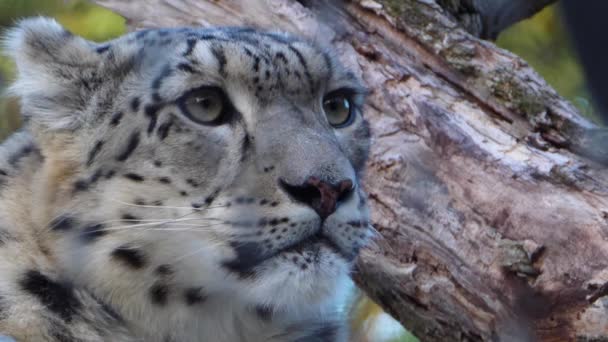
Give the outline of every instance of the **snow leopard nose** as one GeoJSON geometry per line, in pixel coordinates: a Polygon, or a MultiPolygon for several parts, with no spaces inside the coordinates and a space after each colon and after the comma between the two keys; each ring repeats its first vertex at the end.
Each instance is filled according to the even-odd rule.
{"type": "Polygon", "coordinates": [[[349,179],[345,179],[333,184],[322,180],[317,177],[311,176],[302,185],[292,185],[282,180],[280,182],[283,188],[292,198],[313,208],[323,220],[335,212],[338,204],[348,198],[354,191],[353,181],[349,179]]]}

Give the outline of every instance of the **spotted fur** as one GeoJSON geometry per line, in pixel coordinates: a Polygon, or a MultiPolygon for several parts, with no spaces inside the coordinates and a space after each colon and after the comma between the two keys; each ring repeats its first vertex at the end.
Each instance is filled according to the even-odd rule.
{"type": "Polygon", "coordinates": [[[292,36],[243,28],[190,28],[142,30],[99,45],[75,36],[48,18],[25,19],[6,36],[5,48],[16,62],[19,74],[10,92],[21,99],[25,127],[0,145],[0,337],[24,341],[245,341],[258,342],[347,341],[343,308],[351,264],[371,235],[365,197],[359,182],[369,146],[369,129],[361,114],[362,93],[359,81],[321,48],[292,36]],[[230,115],[213,125],[197,122],[184,110],[183,97],[210,85],[224,92],[230,115]],[[321,104],[325,95],[340,89],[350,92],[354,117],[347,127],[334,128],[328,123],[321,104]]]}

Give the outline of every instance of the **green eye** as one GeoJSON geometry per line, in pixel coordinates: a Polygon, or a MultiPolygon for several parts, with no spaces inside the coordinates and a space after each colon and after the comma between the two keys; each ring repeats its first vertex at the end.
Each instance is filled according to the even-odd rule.
{"type": "Polygon", "coordinates": [[[351,102],[348,96],[338,94],[336,95],[330,95],[325,98],[323,102],[323,109],[326,115],[328,122],[333,126],[337,128],[344,127],[348,125],[352,122],[352,107],[351,102]]]}
{"type": "Polygon", "coordinates": [[[179,105],[184,114],[196,123],[208,125],[213,125],[222,123],[225,118],[227,103],[226,97],[222,91],[218,88],[212,87],[205,87],[193,91],[186,95],[181,101],[179,105]]]}

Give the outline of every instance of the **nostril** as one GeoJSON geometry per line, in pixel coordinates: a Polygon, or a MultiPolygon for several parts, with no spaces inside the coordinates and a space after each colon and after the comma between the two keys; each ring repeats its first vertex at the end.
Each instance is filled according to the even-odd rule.
{"type": "Polygon", "coordinates": [[[281,179],[279,182],[284,191],[290,195],[295,201],[303,203],[309,205],[316,201],[320,201],[321,197],[320,191],[315,187],[306,183],[299,185],[292,185],[281,179]]]}
{"type": "Polygon", "coordinates": [[[349,178],[338,183],[338,187],[339,195],[337,201],[338,203],[342,202],[346,200],[352,195],[354,191],[354,187],[353,183],[349,178]]]}
{"type": "Polygon", "coordinates": [[[302,185],[292,185],[283,180],[280,180],[281,187],[295,200],[303,203],[313,208],[323,220],[336,211],[338,203],[347,200],[354,190],[353,183],[350,179],[343,180],[335,184],[328,183],[316,177],[310,177],[302,185]]]}

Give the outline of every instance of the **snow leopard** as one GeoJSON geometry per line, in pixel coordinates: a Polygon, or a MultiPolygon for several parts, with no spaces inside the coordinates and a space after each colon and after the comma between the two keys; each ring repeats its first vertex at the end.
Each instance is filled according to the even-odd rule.
{"type": "Polygon", "coordinates": [[[26,18],[5,33],[3,49],[15,62],[18,73],[8,93],[20,100],[23,127],[0,145],[0,336],[17,341],[300,342],[336,342],[349,340],[345,308],[352,269],[360,251],[373,237],[367,200],[361,182],[370,144],[370,127],[362,115],[366,90],[358,75],[341,64],[329,48],[289,34],[244,27],[142,29],[103,43],[91,42],[68,31],[51,18],[26,18]]]}

